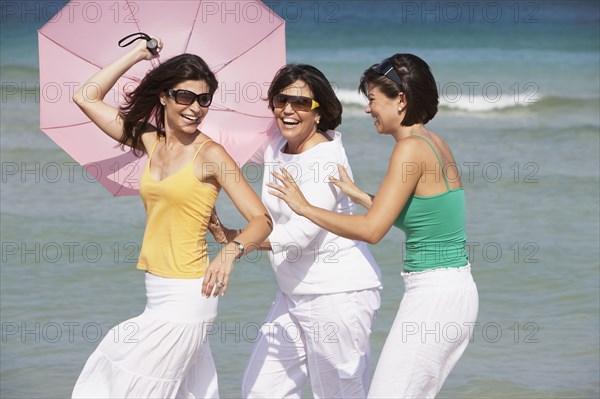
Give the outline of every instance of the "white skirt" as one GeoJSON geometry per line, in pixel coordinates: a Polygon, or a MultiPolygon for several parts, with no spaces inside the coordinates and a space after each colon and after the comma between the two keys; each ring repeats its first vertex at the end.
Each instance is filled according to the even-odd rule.
{"type": "Polygon", "coordinates": [[[123,322],[111,329],[85,364],[72,393],[72,398],[173,398],[177,397],[192,398],[218,398],[218,388],[217,375],[206,334],[217,313],[218,298],[206,298],[200,295],[203,279],[180,279],[166,278],[146,273],[145,279],[147,302],[144,312],[139,316],[123,322]]]}

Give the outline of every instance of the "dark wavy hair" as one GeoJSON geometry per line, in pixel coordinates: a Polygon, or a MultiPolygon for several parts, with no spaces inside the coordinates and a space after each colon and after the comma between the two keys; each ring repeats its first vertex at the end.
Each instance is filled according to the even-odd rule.
{"type": "Polygon", "coordinates": [[[389,58],[395,71],[401,80],[400,85],[378,72],[379,64],[375,64],[368,68],[362,75],[359,86],[359,90],[363,95],[368,96],[368,84],[372,84],[378,87],[380,91],[390,99],[394,99],[402,92],[406,97],[406,113],[401,125],[408,126],[415,124],[429,122],[436,114],[438,110],[439,99],[437,87],[435,80],[428,64],[416,55],[398,53],[389,58]]]}
{"type": "Polygon", "coordinates": [[[119,141],[123,146],[130,141],[135,154],[144,153],[145,149],[141,140],[142,133],[146,131],[151,120],[155,120],[158,136],[165,136],[164,107],[160,102],[160,94],[184,81],[193,80],[202,80],[208,85],[210,93],[214,94],[218,87],[218,82],[215,76],[203,59],[196,55],[190,54],[181,54],[168,60],[146,74],[138,86],[131,92],[126,94],[126,104],[120,107],[120,113],[123,120],[123,135],[119,141]]]}
{"type": "Polygon", "coordinates": [[[342,106],[333,89],[330,83],[321,71],[313,66],[304,64],[287,64],[280,69],[276,74],[268,90],[268,107],[274,111],[273,98],[289,85],[299,80],[305,82],[312,92],[315,100],[320,104],[315,110],[321,117],[317,127],[319,132],[325,133],[328,130],[333,130],[342,123],[342,106]]]}

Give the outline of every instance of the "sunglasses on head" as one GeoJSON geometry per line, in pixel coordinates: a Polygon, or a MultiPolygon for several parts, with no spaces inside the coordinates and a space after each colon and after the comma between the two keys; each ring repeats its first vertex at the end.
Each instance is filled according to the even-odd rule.
{"type": "Polygon", "coordinates": [[[395,70],[393,66],[392,60],[390,58],[386,58],[379,64],[376,70],[377,73],[386,77],[391,80],[399,86],[403,85],[399,76],[395,70]]]}
{"type": "Polygon", "coordinates": [[[309,97],[299,96],[294,96],[283,94],[278,94],[273,97],[273,104],[275,108],[283,108],[289,103],[294,111],[309,111],[319,107],[319,103],[313,99],[309,97]]]}
{"type": "Polygon", "coordinates": [[[213,95],[210,93],[205,93],[197,94],[191,91],[187,90],[181,90],[169,89],[167,92],[170,97],[174,98],[177,104],[186,105],[192,105],[196,100],[201,107],[209,107],[212,101],[213,95]]]}

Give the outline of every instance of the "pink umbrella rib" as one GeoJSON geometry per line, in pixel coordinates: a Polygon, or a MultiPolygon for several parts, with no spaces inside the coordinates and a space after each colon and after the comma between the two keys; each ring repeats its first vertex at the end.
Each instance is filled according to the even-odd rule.
{"type": "Polygon", "coordinates": [[[85,125],[93,123],[90,121],[85,121],[87,122],[83,122],[67,125],[56,126],[48,127],[40,126],[40,129],[45,130],[49,130],[58,129],[67,128],[85,125]]]}
{"type": "Polygon", "coordinates": [[[196,12],[194,16],[193,22],[192,22],[190,31],[187,38],[184,48],[184,52],[188,52],[187,51],[194,29],[197,18],[200,8],[201,2],[199,2],[197,7],[196,12]]]}
{"type": "MultiPolygon", "coordinates": [[[[219,68],[213,70],[213,72],[217,72],[224,68],[230,63],[236,59],[243,55],[259,44],[271,35],[285,23],[279,16],[277,16],[280,21],[279,25],[278,25],[267,35],[260,41],[254,44],[254,45],[231,60],[225,63],[219,68]]],[[[200,0],[197,7],[193,22],[184,47],[184,52],[187,52],[188,47],[192,36],[198,15],[200,10],[201,2],[200,0]]],[[[260,1],[260,5],[265,8],[272,12],[272,11],[261,2],[260,1]]]]}
{"type": "Polygon", "coordinates": [[[276,32],[283,24],[283,22],[276,27],[268,34],[264,36],[261,40],[255,43],[255,44],[239,54],[235,57],[228,61],[224,63],[220,66],[212,68],[215,73],[220,71],[223,69],[232,62],[239,58],[257,46],[276,32]]]}
{"type": "Polygon", "coordinates": [[[257,118],[270,119],[273,117],[271,116],[264,116],[247,113],[242,112],[237,110],[222,106],[218,105],[213,105],[210,109],[215,112],[230,112],[235,113],[241,115],[253,117],[257,118]]]}
{"type": "Polygon", "coordinates": [[[135,17],[135,12],[130,3],[129,0],[125,0],[125,2],[131,15],[130,16],[130,20],[134,22],[138,30],[139,33],[141,30],[137,22],[137,20],[135,17]]]}
{"type": "Polygon", "coordinates": [[[71,50],[65,47],[51,38],[46,35],[40,30],[38,32],[42,35],[47,39],[66,51],[68,52],[77,58],[86,62],[93,66],[98,68],[101,69],[102,67],[89,60],[84,58],[80,55],[75,53],[71,50]]]}

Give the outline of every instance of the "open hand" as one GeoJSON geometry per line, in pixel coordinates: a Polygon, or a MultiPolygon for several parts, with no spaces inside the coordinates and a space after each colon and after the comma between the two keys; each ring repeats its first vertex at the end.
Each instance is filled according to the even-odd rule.
{"type": "Polygon", "coordinates": [[[354,202],[357,203],[361,203],[360,198],[366,194],[358,187],[354,184],[344,166],[338,163],[338,169],[340,176],[340,180],[332,176],[329,177],[330,182],[336,186],[354,202]]]}
{"type": "Polygon", "coordinates": [[[202,295],[208,298],[212,295],[214,298],[220,294],[222,296],[226,293],[231,272],[233,268],[233,263],[230,261],[226,261],[222,250],[210,264],[206,271],[202,286],[202,295]]]}
{"type": "Polygon", "coordinates": [[[281,184],[268,183],[267,186],[270,187],[269,193],[285,201],[292,210],[299,215],[303,215],[303,213],[310,205],[302,193],[300,189],[289,172],[284,167],[280,168],[281,174],[272,171],[272,174],[281,184]]]}

